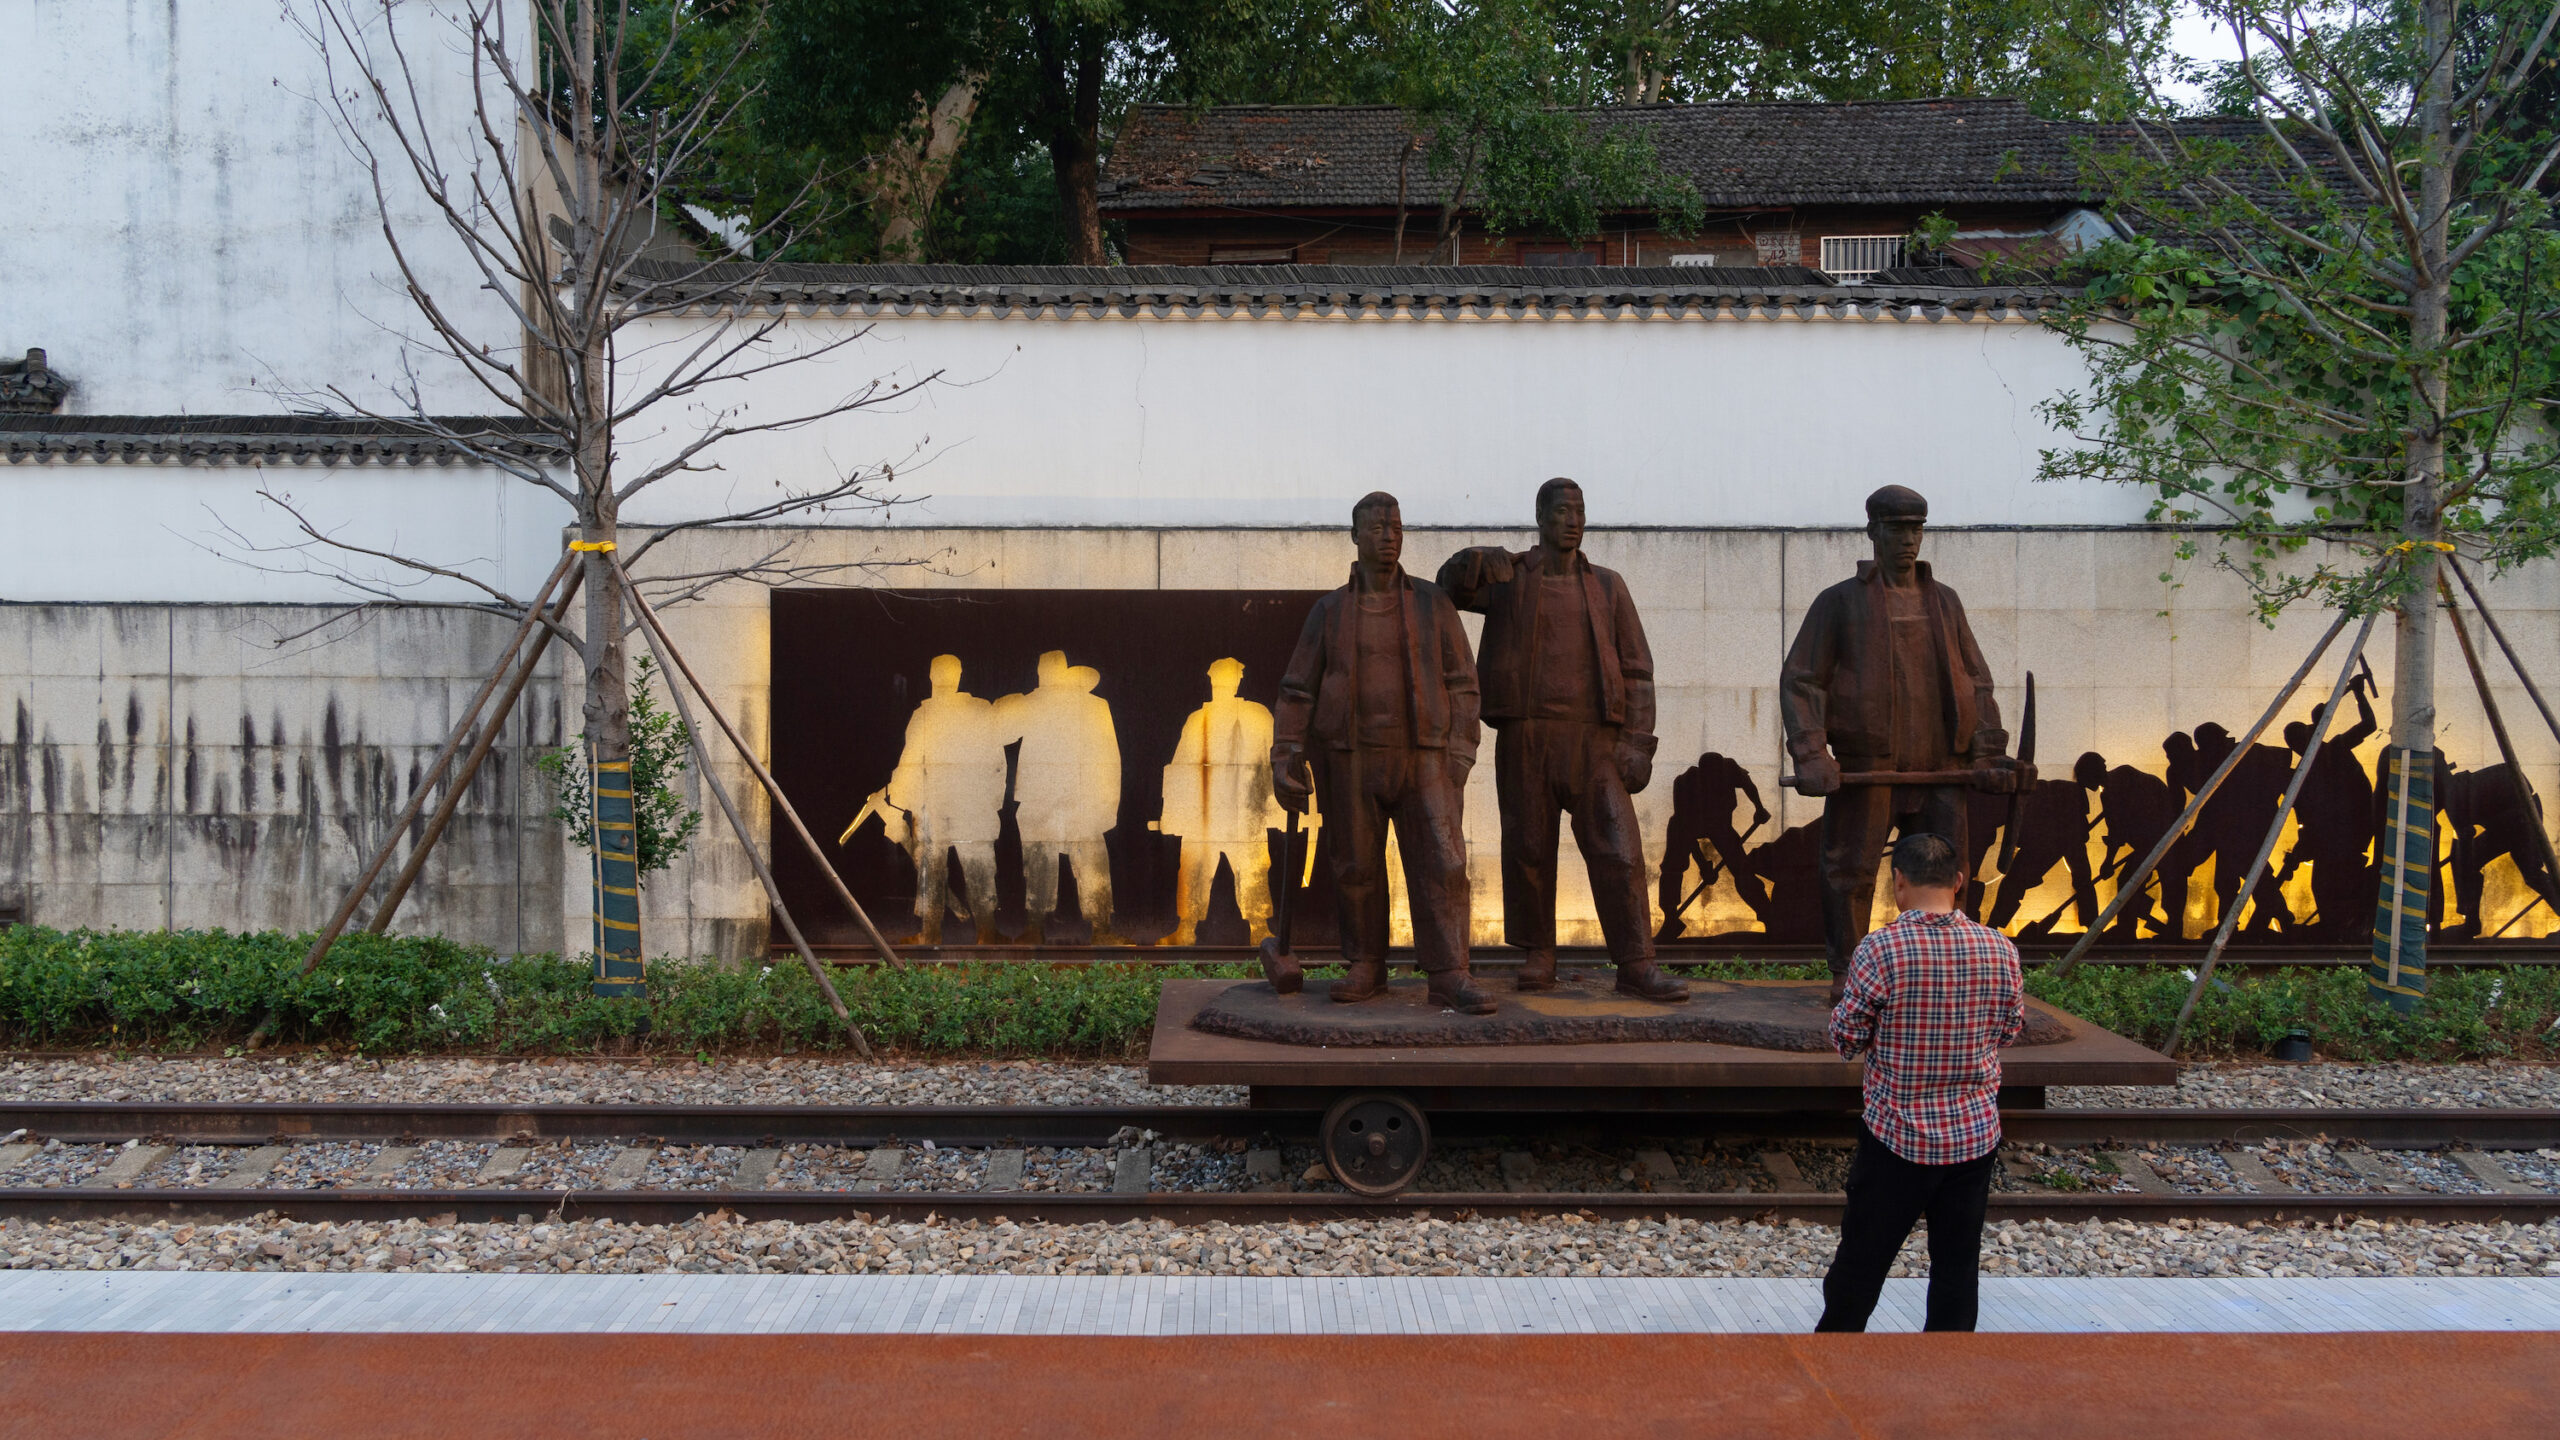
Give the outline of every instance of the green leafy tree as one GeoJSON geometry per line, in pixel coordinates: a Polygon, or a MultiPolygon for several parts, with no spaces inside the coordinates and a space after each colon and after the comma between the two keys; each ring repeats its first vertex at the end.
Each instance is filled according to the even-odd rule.
{"type": "Polygon", "coordinates": [[[2267,617],[2304,599],[2355,611],[2396,611],[2391,745],[2422,754],[2435,749],[2435,598],[2442,555],[2457,550],[2496,567],[2548,556],[2560,541],[2551,422],[2560,397],[2560,247],[2544,191],[2560,153],[2560,136],[2530,111],[2560,15],[2560,4],[2465,13],[2453,0],[2413,0],[2374,11],[2240,0],[2219,11],[2243,41],[2247,119],[2130,126],[2126,143],[2089,151],[2118,211],[2143,238],[2099,250],[2065,330],[2090,363],[2091,384],[2050,402],[2048,416],[2076,442],[2043,455],[2046,478],[2101,478],[2149,488],[2155,519],[2211,525],[2215,560],[2248,581],[2267,617]]]}
{"type": "MultiPolygon", "coordinates": [[[[668,866],[685,852],[703,820],[701,812],[688,806],[675,786],[688,766],[692,733],[677,716],[659,706],[650,684],[655,662],[645,655],[634,662],[628,705],[632,786],[634,791],[638,871],[642,878],[668,866]]],[[[578,845],[592,852],[595,842],[593,801],[588,778],[591,771],[583,739],[578,745],[548,750],[537,759],[537,767],[553,784],[557,803],[550,813],[578,845]]]]}

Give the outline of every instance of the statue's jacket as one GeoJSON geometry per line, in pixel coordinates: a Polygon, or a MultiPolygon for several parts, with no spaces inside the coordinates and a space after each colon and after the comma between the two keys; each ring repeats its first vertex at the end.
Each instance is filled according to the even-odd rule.
{"type": "MultiPolygon", "coordinates": [[[[1891,621],[1875,561],[1859,561],[1856,577],[1828,587],[1813,600],[1781,670],[1780,704],[1789,755],[1800,762],[1829,749],[1847,770],[1890,764],[1895,724],[1891,621]]],[[[1966,762],[2005,754],[2009,737],[2001,725],[1992,678],[1955,591],[1935,581],[1929,564],[1916,566],[1917,583],[1924,596],[1951,754],[1966,762]]]]}
{"type": "MultiPolygon", "coordinates": [[[[1438,583],[1459,608],[1486,615],[1479,665],[1484,719],[1495,722],[1530,717],[1535,696],[1539,610],[1548,551],[1541,546],[1512,555],[1514,579],[1507,582],[1481,582],[1480,550],[1461,550],[1441,567],[1438,583]]],[[[1579,575],[1596,656],[1602,715],[1623,731],[1621,739],[1650,755],[1656,747],[1654,665],[1630,589],[1619,573],[1592,563],[1578,550],[1570,553],[1567,565],[1579,575]]]]}
{"type": "MultiPolygon", "coordinates": [[[[1398,571],[1409,702],[1409,744],[1422,749],[1446,749],[1453,758],[1472,765],[1481,739],[1477,669],[1457,609],[1440,587],[1398,571]]],[[[1275,713],[1274,760],[1295,759],[1311,739],[1332,749],[1352,749],[1362,709],[1356,687],[1357,571],[1349,584],[1319,598],[1311,609],[1281,683],[1275,713]]]]}

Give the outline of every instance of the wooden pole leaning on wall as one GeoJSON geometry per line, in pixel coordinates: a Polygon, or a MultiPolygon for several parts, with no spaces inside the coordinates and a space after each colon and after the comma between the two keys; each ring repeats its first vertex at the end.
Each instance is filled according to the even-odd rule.
{"type": "Polygon", "coordinates": [[[706,709],[801,841],[846,908],[851,912],[880,956],[894,968],[905,968],[902,958],[883,937],[768,770],[692,672],[655,613],[625,573],[623,586],[639,615],[664,646],[666,659],[672,659],[674,670],[703,699],[706,709]]]}
{"type": "MultiPolygon", "coordinates": [[[[2523,815],[2527,818],[2547,874],[2560,881],[2560,856],[2545,825],[2537,799],[2520,761],[2457,604],[2440,574],[2437,582],[2452,626],[2502,757],[2509,771],[2523,815]]],[[[2481,917],[2473,916],[2475,926],[2481,917]]]]}
{"type": "Polygon", "coordinates": [[[2309,740],[2295,766],[2279,807],[2227,913],[2221,917],[2213,942],[2161,1051],[2165,1055],[2175,1057],[2187,1026],[2237,925],[2241,912],[2249,907],[2254,888],[2265,871],[2342,702],[2380,612],[2367,615],[2347,655],[2327,701],[2315,719],[2309,740]]]}
{"type": "MultiPolygon", "coordinates": [[[[709,751],[685,694],[690,675],[681,675],[671,663],[671,649],[628,573],[616,563],[609,568],[642,621],[638,627],[668,680],[668,691],[684,724],[698,771],[748,857],[780,923],[836,1017],[841,1021],[858,1055],[868,1060],[872,1053],[866,1039],[834,987],[824,965],[815,956],[791,914],[758,844],[713,768],[709,751]]],[[[717,711],[708,695],[701,696],[706,707],[717,711]]]]}
{"type": "Polygon", "coordinates": [[[2470,597],[2477,613],[2507,659],[2513,672],[2542,715],[2556,740],[2560,740],[2560,720],[2524,667],[2514,647],[2471,579],[2456,557],[2447,555],[2444,562],[2470,597]]]}
{"type": "Polygon", "coordinates": [[[2198,791],[2137,867],[2120,879],[2116,893],[2055,969],[2056,978],[2067,976],[2130,901],[2142,892],[2156,866],[2193,824],[2198,814],[2283,709],[2351,618],[2342,611],[2258,720],[2198,791]]]}
{"type": "Polygon", "coordinates": [[[481,726],[480,736],[445,790],[419,839],[365,928],[369,934],[384,934],[504,728],[583,583],[583,567],[575,567],[534,642],[524,654],[498,704],[481,726]]]}
{"type": "MultiPolygon", "coordinates": [[[[429,795],[450,766],[473,729],[482,710],[576,557],[565,552],[530,604],[523,619],[396,822],[358,880],[350,888],[335,916],[315,941],[300,970],[305,975],[314,970],[344,930],[397,847],[401,836],[418,820],[429,795]]],[[[262,1036],[266,1026],[262,1021],[258,1034],[262,1036]]]]}

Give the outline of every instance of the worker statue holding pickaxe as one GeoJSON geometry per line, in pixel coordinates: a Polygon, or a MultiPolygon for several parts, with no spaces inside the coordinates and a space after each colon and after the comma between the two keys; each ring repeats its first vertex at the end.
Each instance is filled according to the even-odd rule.
{"type": "Polygon", "coordinates": [[[1795,788],[1804,795],[1828,797],[1821,825],[1820,873],[1826,952],[1834,1004],[1840,998],[1852,953],[1868,930],[1880,858],[1891,837],[1924,832],[1941,835],[1967,856],[1967,790],[2014,795],[2035,782],[2032,764],[2008,756],[1992,678],[1955,591],[1936,581],[1919,557],[1928,508],[1924,497],[1906,487],[1888,484],[1866,498],[1873,559],[1859,563],[1857,575],[1823,590],[1808,610],[1781,669],[1780,704],[1795,788]]]}

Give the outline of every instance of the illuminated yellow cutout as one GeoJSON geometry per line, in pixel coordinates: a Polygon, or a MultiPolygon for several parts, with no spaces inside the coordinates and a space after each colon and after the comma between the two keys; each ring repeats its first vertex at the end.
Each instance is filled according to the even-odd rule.
{"type": "Polygon", "coordinates": [[[1210,665],[1211,699],[1187,718],[1173,756],[1162,775],[1163,811],[1157,830],[1181,838],[1176,897],[1177,927],[1162,943],[1190,946],[1206,913],[1217,866],[1224,859],[1234,877],[1236,900],[1255,945],[1267,936],[1272,910],[1267,831],[1286,827],[1286,816],[1272,792],[1269,759],[1275,726],[1271,710],[1236,694],[1246,667],[1230,656],[1210,665]]]}
{"type": "Polygon", "coordinates": [[[1014,779],[1015,816],[1022,843],[1033,943],[1040,943],[1045,922],[1057,906],[1060,857],[1073,867],[1081,909],[1097,944],[1128,943],[1112,932],[1112,883],[1105,835],[1117,825],[1121,786],[1120,753],[1109,703],[1093,693],[1101,677],[1092,667],[1070,666],[1062,650],[1039,656],[1037,685],[1032,692],[1003,697],[993,707],[998,746],[1020,740],[1014,779]]]}
{"type": "Polygon", "coordinates": [[[957,656],[941,655],[930,662],[931,696],[918,704],[907,725],[903,750],[887,786],[871,799],[903,813],[903,824],[890,824],[891,838],[902,841],[918,873],[916,911],[922,926],[921,943],[939,945],[949,891],[945,850],[957,852],[963,882],[962,910],[975,924],[981,944],[994,939],[994,849],[1005,792],[1007,737],[1000,735],[992,703],[959,690],[963,665],[957,656]]]}

